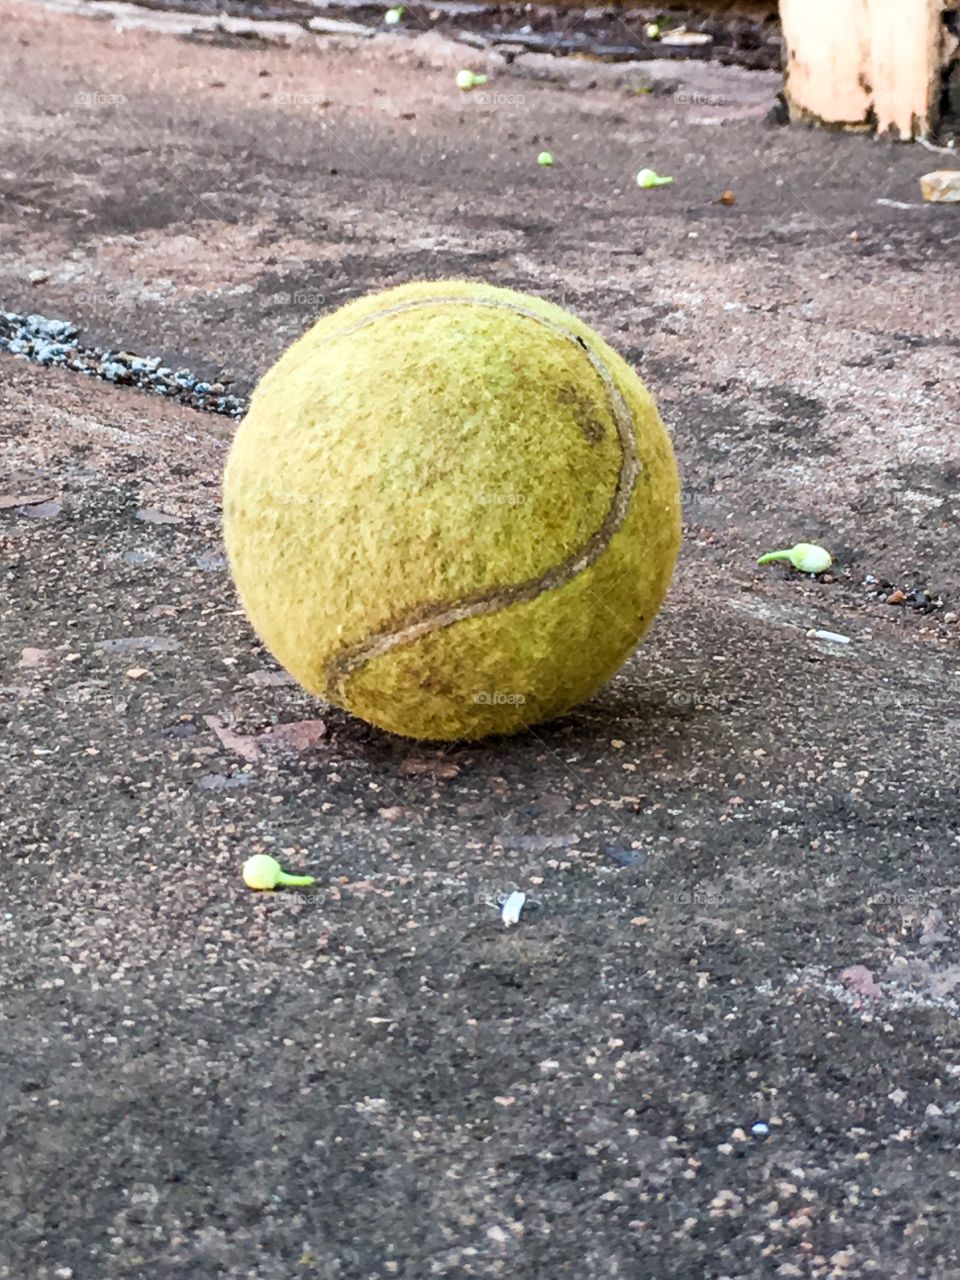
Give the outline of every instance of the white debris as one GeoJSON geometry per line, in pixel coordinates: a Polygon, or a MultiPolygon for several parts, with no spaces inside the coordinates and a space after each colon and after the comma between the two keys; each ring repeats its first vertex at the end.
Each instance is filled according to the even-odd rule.
{"type": "Polygon", "coordinates": [[[934,202],[960,204],[960,169],[945,169],[931,172],[924,175],[919,178],[922,193],[925,201],[934,202]]]}
{"type": "Polygon", "coordinates": [[[526,901],[526,896],[523,892],[513,891],[505,898],[502,904],[501,915],[504,925],[508,927],[518,924],[523,907],[526,901]]]}
{"type": "Polygon", "coordinates": [[[935,145],[923,137],[916,138],[918,144],[930,151],[935,152],[952,155],[956,155],[957,153],[952,145],[944,147],[935,145]]]}
{"type": "Polygon", "coordinates": [[[713,37],[707,33],[688,31],[684,27],[676,30],[665,32],[660,35],[661,44],[672,46],[695,46],[700,45],[705,46],[713,43],[713,37]]]}
{"type": "Polygon", "coordinates": [[[850,637],[827,630],[813,629],[806,632],[806,637],[839,644],[846,644],[850,643],[850,637]]]}

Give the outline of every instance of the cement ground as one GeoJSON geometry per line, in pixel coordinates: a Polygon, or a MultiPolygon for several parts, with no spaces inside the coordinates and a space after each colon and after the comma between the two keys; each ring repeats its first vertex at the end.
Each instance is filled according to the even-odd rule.
{"type": "Polygon", "coordinates": [[[468,276],[545,294],[592,322],[641,369],[672,428],[684,479],[686,538],[675,584],[648,642],[593,703],[524,737],[449,750],[391,739],[300,693],[256,644],[236,604],[219,546],[218,484],[233,423],[144,393],[0,355],[3,720],[0,1275],[4,1280],[378,1280],[382,1277],[642,1278],[839,1277],[952,1280],[959,1275],[960,999],[958,561],[960,214],[919,204],[918,175],[939,162],[920,148],[764,125],[776,79],[704,67],[634,94],[628,69],[531,59],[509,66],[438,40],[178,37],[1,0],[0,306],[76,322],[87,345],[162,357],[242,393],[316,314],[369,289],[423,276],[468,276]],[[257,850],[318,876],[310,894],[254,897],[237,870],[257,850]],[[757,553],[801,539],[823,541],[839,558],[829,581],[754,566],[757,553]],[[505,931],[495,903],[513,887],[532,899],[519,927],[505,931]],[[483,95],[459,95],[452,78],[464,62],[493,73],[483,95]],[[672,188],[643,193],[632,178],[646,164],[676,177],[672,188]],[[818,627],[850,637],[845,646],[806,635],[818,627]]]}

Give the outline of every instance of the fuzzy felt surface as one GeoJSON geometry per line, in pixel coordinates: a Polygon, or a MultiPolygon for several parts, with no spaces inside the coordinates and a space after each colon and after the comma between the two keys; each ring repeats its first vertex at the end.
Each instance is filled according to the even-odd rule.
{"type": "Polygon", "coordinates": [[[230,452],[224,484],[225,537],[231,566],[244,609],[269,650],[305,687],[387,730],[417,738],[452,740],[513,731],[562,712],[589,696],[616,671],[646,631],[666,592],[680,540],[679,482],[668,436],[640,378],[592,330],[549,302],[503,289],[458,280],[403,286],[360,299],[321,320],[262,378],[230,452]]]}

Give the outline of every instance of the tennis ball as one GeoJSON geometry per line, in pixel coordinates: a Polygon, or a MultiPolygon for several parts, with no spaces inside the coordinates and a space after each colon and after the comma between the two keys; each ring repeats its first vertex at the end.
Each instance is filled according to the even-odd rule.
{"type": "Polygon", "coordinates": [[[322,319],[285,353],[259,384],[229,453],[224,484],[225,539],[232,571],[244,608],[263,642],[306,689],[389,731],[419,739],[452,740],[510,732],[555,716],[589,697],[614,674],[645,633],[666,594],[680,540],[679,483],[671,445],[652,398],[631,368],[587,326],[550,302],[501,288],[453,280],[413,284],[361,298],[322,319]]]}

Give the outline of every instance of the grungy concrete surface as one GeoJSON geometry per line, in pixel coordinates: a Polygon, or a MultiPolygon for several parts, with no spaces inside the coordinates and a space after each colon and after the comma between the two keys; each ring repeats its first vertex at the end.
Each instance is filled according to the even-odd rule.
{"type": "Polygon", "coordinates": [[[219,475],[233,424],[138,392],[0,355],[3,809],[0,849],[0,1277],[4,1280],[361,1280],[435,1277],[801,1277],[953,1280],[960,1272],[957,1238],[960,1071],[958,392],[957,211],[919,205],[921,150],[763,125],[773,83],[729,79],[636,95],[599,69],[496,66],[484,94],[458,95],[451,79],[468,52],[433,40],[272,44],[173,38],[1,0],[0,306],[78,322],[84,341],[231,378],[242,393],[314,316],[368,289],[422,276],[464,275],[545,294],[592,322],[641,369],[672,428],[684,479],[686,538],[677,578],[649,641],[600,697],[563,720],[510,740],[448,749],[390,739],[299,692],[251,637],[226,576],[219,539],[219,475]],[[254,897],[238,880],[241,861],[259,850],[318,876],[311,893],[254,897]],[[804,537],[836,552],[835,572],[818,581],[754,565],[757,553],[804,537]],[[530,896],[519,927],[504,930],[496,902],[514,887],[530,896]],[[676,177],[671,189],[641,193],[632,178],[646,164],[676,177]],[[807,636],[812,628],[848,635],[845,646],[807,636]]]}

